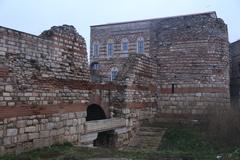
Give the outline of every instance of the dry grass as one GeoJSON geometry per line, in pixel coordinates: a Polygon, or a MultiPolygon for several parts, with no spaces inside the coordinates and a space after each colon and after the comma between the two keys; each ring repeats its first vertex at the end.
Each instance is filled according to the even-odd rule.
{"type": "Polygon", "coordinates": [[[217,108],[217,107],[209,111],[208,118],[208,123],[207,128],[210,139],[214,141],[221,146],[218,147],[232,147],[236,146],[240,144],[240,112],[238,109],[234,108],[217,108]]]}

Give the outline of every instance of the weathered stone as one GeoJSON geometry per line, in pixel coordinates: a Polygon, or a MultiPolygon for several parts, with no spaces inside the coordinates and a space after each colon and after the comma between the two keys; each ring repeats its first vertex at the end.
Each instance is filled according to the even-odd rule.
{"type": "Polygon", "coordinates": [[[18,128],[22,128],[26,126],[26,120],[18,120],[16,125],[18,128]]]}
{"type": "Polygon", "coordinates": [[[28,140],[28,135],[26,134],[21,134],[17,136],[18,140],[16,141],[20,142],[23,142],[28,140]]]}
{"type": "Polygon", "coordinates": [[[12,129],[7,129],[7,134],[5,135],[10,136],[16,136],[18,132],[18,129],[14,128],[10,128],[12,129]]]}
{"type": "Polygon", "coordinates": [[[10,137],[4,137],[3,139],[3,143],[4,145],[8,145],[12,144],[12,138],[10,137]]]}
{"type": "Polygon", "coordinates": [[[30,127],[25,127],[25,131],[26,133],[37,132],[38,130],[36,126],[28,126],[30,127]]]}
{"type": "Polygon", "coordinates": [[[0,138],[4,137],[3,136],[3,130],[0,130],[0,138]]]}
{"type": "Polygon", "coordinates": [[[29,133],[28,135],[29,139],[35,139],[39,138],[39,133],[29,133]]]}
{"type": "Polygon", "coordinates": [[[77,132],[77,131],[76,127],[70,127],[70,134],[76,134],[77,132]]]}
{"type": "Polygon", "coordinates": [[[11,85],[6,85],[5,87],[5,91],[8,92],[12,92],[13,90],[13,86],[11,85]]]}
{"type": "Polygon", "coordinates": [[[50,137],[49,136],[49,131],[40,131],[40,138],[50,137]]]}

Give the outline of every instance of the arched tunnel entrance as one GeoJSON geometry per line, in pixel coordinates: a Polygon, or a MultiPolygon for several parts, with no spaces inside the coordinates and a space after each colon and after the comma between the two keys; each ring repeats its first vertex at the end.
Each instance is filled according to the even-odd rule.
{"type": "MultiPolygon", "coordinates": [[[[93,141],[93,145],[99,147],[110,147],[114,146],[115,138],[113,129],[109,131],[99,132],[97,137],[98,138],[93,141]]],[[[107,117],[103,109],[99,105],[95,104],[92,104],[87,107],[87,114],[86,121],[102,120],[107,119],[107,117]]]]}
{"type": "Polygon", "coordinates": [[[87,109],[87,114],[86,121],[97,120],[105,119],[107,118],[104,111],[99,105],[95,104],[92,104],[88,106],[87,109]]]}

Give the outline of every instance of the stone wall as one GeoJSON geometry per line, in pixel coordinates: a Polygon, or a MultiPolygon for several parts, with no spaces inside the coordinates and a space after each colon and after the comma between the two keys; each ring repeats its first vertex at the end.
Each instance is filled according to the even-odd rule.
{"type": "Polygon", "coordinates": [[[122,70],[119,72],[116,80],[111,83],[121,84],[118,89],[112,100],[112,105],[114,108],[117,117],[122,117],[126,119],[126,125],[129,130],[125,133],[118,136],[121,142],[121,146],[127,145],[131,138],[135,136],[136,132],[143,121],[147,121],[153,119],[153,118],[157,111],[157,99],[156,75],[157,70],[156,64],[152,58],[148,56],[140,54],[136,55],[132,54],[128,58],[126,63],[122,66],[122,70]]]}
{"type": "Polygon", "coordinates": [[[77,32],[73,26],[62,25],[64,26],[53,27],[49,30],[44,32],[39,36],[32,35],[0,26],[0,110],[0,153],[13,152],[19,152],[50,145],[57,143],[62,143],[66,141],[74,143],[78,142],[80,137],[80,133],[84,131],[82,126],[85,122],[87,104],[89,103],[90,91],[90,76],[87,61],[87,57],[85,41],[77,32]]]}
{"type": "Polygon", "coordinates": [[[160,93],[158,104],[160,113],[181,114],[200,115],[206,112],[213,107],[229,106],[229,62],[228,39],[227,27],[223,20],[219,19],[213,11],[209,13],[166,18],[152,21],[150,54],[157,59],[158,69],[157,80],[160,93]]]}
{"type": "Polygon", "coordinates": [[[80,134],[84,132],[84,129],[83,129],[85,121],[86,113],[85,111],[81,112],[56,113],[50,115],[42,114],[36,114],[29,116],[21,116],[9,118],[4,118],[6,119],[0,121],[0,138],[1,140],[0,153],[9,153],[13,152],[18,153],[25,151],[27,151],[38,148],[49,146],[55,144],[60,144],[66,142],[76,143],[80,141],[80,134]]]}
{"type": "Polygon", "coordinates": [[[230,48],[231,64],[231,70],[230,74],[231,80],[231,86],[230,84],[231,90],[231,101],[233,106],[238,107],[239,107],[240,103],[239,104],[240,100],[240,67],[240,42],[239,40],[235,42],[230,44],[230,48]]]}
{"type": "Polygon", "coordinates": [[[1,95],[0,97],[1,101],[0,106],[38,105],[56,104],[63,103],[76,103],[82,101],[83,102],[88,99],[88,91],[82,88],[78,89],[72,85],[74,83],[85,82],[89,81],[89,71],[87,63],[87,59],[86,48],[84,39],[80,36],[72,26],[61,26],[59,27],[53,27],[51,30],[43,32],[39,37],[14,30],[1,27],[0,30],[0,47],[1,55],[0,59],[1,67],[0,65],[1,73],[1,95]],[[67,87],[62,87],[67,84],[67,87]]]}

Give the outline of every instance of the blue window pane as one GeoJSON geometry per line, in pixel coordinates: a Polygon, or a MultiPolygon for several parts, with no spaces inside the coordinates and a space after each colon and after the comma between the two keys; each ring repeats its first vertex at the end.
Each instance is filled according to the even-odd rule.
{"type": "Polygon", "coordinates": [[[115,80],[117,76],[118,71],[117,73],[117,71],[112,71],[111,74],[111,80],[115,80]]]}
{"type": "Polygon", "coordinates": [[[93,54],[94,56],[98,56],[99,52],[99,45],[97,44],[95,44],[93,50],[93,54]]]}
{"type": "Polygon", "coordinates": [[[100,66],[98,63],[94,63],[96,64],[93,64],[92,69],[97,70],[101,67],[100,66]]]}
{"type": "Polygon", "coordinates": [[[122,45],[122,50],[124,51],[128,51],[128,42],[123,42],[122,45]]]}
{"type": "Polygon", "coordinates": [[[144,41],[138,41],[138,53],[144,53],[144,41]]]}
{"type": "Polygon", "coordinates": [[[113,52],[113,44],[112,43],[108,43],[107,48],[107,50],[108,56],[112,56],[113,52]]]}

